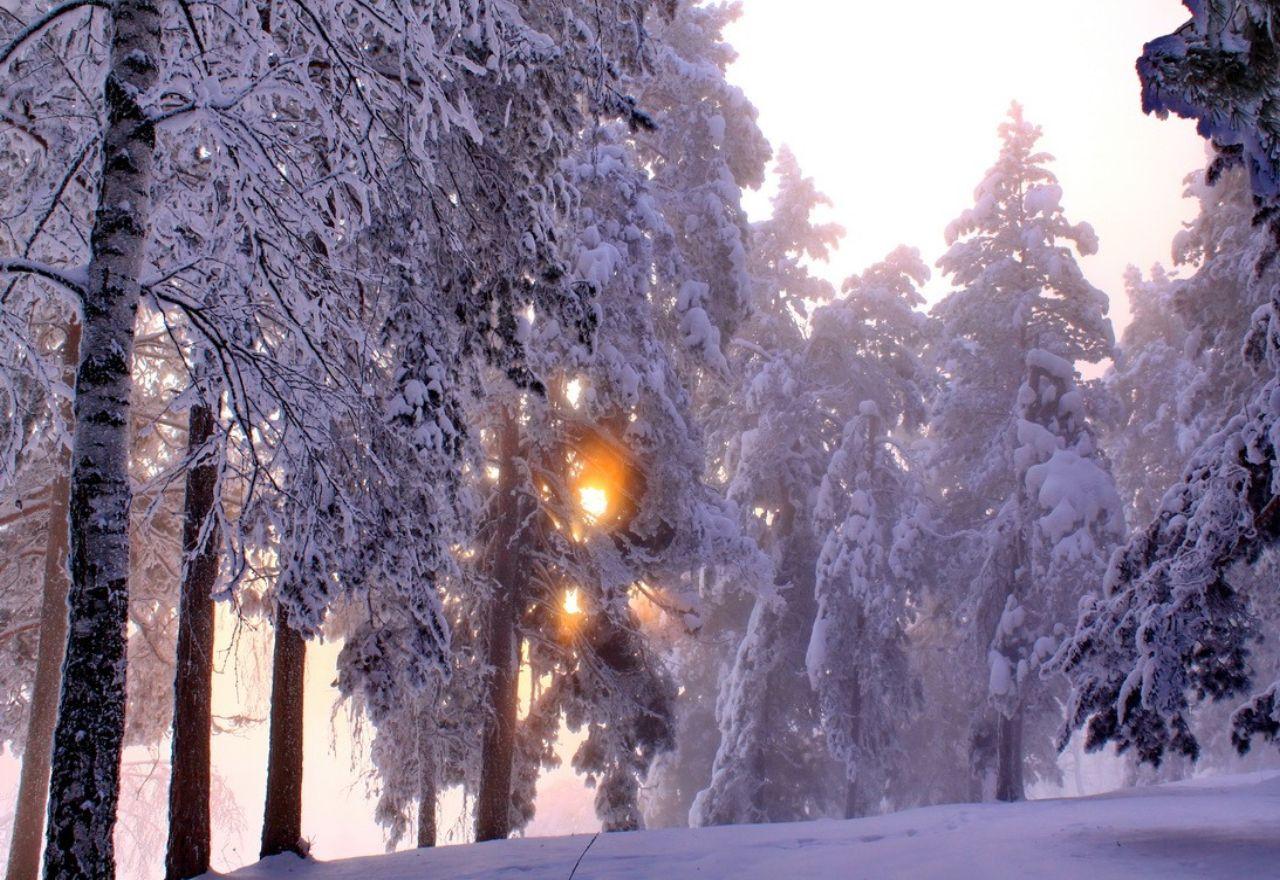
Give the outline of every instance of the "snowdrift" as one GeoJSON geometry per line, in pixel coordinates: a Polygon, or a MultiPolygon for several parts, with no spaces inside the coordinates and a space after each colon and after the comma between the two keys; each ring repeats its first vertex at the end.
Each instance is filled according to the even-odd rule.
{"type": "Polygon", "coordinates": [[[435,877],[444,880],[614,880],[797,880],[804,878],[936,878],[967,880],[1086,878],[1090,880],[1209,878],[1248,880],[1280,877],[1280,771],[1125,790],[1088,798],[1035,801],[1018,804],[948,805],[859,820],[651,831],[633,833],[516,840],[321,863],[284,855],[229,874],[235,880],[422,880],[435,877]]]}

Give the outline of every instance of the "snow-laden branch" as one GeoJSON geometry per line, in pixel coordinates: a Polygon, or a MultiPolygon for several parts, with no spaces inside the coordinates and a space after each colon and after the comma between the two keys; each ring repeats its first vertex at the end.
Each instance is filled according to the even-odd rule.
{"type": "Polygon", "coordinates": [[[21,30],[0,52],[0,68],[4,65],[18,48],[49,25],[64,15],[83,7],[90,7],[109,8],[110,4],[105,0],[69,0],[48,11],[45,15],[34,21],[21,30]]]}
{"type": "Polygon", "coordinates": [[[88,286],[88,273],[83,267],[75,268],[59,268],[38,262],[20,258],[0,258],[0,272],[30,274],[56,282],[78,296],[83,297],[88,286]]]}

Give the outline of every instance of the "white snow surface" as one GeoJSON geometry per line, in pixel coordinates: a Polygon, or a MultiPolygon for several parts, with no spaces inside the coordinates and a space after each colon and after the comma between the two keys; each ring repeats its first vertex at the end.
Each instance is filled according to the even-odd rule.
{"type": "Polygon", "coordinates": [[[1272,771],[1125,790],[1087,798],[1032,801],[1018,804],[966,804],[926,808],[859,820],[664,830],[551,838],[515,840],[321,863],[281,855],[228,875],[236,880],[420,880],[427,877],[455,880],[567,880],[581,856],[574,880],[804,880],[808,878],[946,878],[950,880],[999,880],[1005,878],[1048,880],[1143,880],[1280,878],[1280,772],[1272,771]]]}

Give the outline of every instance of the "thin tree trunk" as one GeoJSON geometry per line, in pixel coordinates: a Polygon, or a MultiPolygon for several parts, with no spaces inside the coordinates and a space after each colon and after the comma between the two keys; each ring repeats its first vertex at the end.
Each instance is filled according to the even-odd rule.
{"type": "MultiPolygon", "coordinates": [[[[806,657],[807,634],[817,614],[814,561],[818,556],[811,524],[789,499],[783,499],[775,519],[775,529],[782,548],[774,583],[787,586],[777,623],[777,644],[782,653],[769,674],[762,700],[766,710],[760,713],[762,729],[784,737],[791,717],[804,717],[815,726],[820,723],[815,695],[806,683],[800,691],[796,683],[806,681],[806,657]]],[[[785,795],[788,767],[796,758],[782,753],[765,738],[760,755],[756,808],[765,821],[796,821],[803,817],[785,795]]]]}
{"type": "Polygon", "coordinates": [[[91,255],[82,313],[83,340],[74,401],[75,427],[71,469],[69,630],[53,753],[44,876],[50,880],[101,880],[114,877],[113,833],[116,819],[126,696],[126,645],[129,584],[129,517],[131,501],[128,467],[132,354],[140,278],[151,211],[151,182],[156,133],[139,102],[156,84],[160,57],[161,18],[155,0],[117,0],[109,6],[110,60],[104,88],[106,111],[101,182],[91,239],[91,255]]]}
{"type": "Polygon", "coordinates": [[[997,779],[996,796],[997,800],[1008,802],[1024,800],[1022,733],[1023,733],[1023,716],[1020,709],[1011,719],[1001,715],[998,721],[997,740],[997,779]]]}
{"type": "Polygon", "coordinates": [[[266,798],[260,856],[265,857],[288,852],[305,855],[301,827],[303,754],[305,642],[301,634],[289,624],[286,610],[282,607],[277,611],[273,667],[270,734],[266,798]]]}
{"type": "MultiPolygon", "coordinates": [[[[846,782],[844,815],[846,819],[857,818],[868,814],[869,810],[866,802],[866,794],[854,768],[846,767],[846,782]]],[[[853,716],[849,733],[852,740],[856,742],[860,734],[862,705],[860,683],[856,680],[850,684],[853,690],[851,702],[853,716]]]]}
{"type": "Polygon", "coordinates": [[[867,815],[868,811],[862,794],[861,787],[856,779],[847,779],[846,784],[845,811],[844,815],[846,819],[853,819],[867,815]]]}
{"type": "Polygon", "coordinates": [[[217,464],[206,448],[214,436],[215,418],[211,405],[202,402],[192,406],[189,415],[188,455],[192,457],[186,477],[183,536],[184,566],[179,613],[179,625],[175,669],[172,768],[169,793],[169,829],[166,859],[166,880],[184,880],[209,872],[211,837],[210,815],[212,695],[214,651],[214,605],[211,596],[218,572],[218,524],[212,514],[216,498],[217,464]]]}
{"type": "MultiPolygon", "coordinates": [[[[69,472],[71,460],[70,450],[64,447],[56,457],[54,478],[50,490],[47,537],[44,564],[42,601],[36,669],[6,876],[7,880],[38,880],[41,846],[48,802],[50,763],[67,635],[69,472]]],[[[73,382],[79,359],[81,328],[77,319],[68,323],[63,350],[64,381],[73,382]]],[[[73,416],[69,402],[62,405],[64,421],[69,427],[73,416]]]]}
{"type": "Polygon", "coordinates": [[[511,411],[504,418],[500,446],[501,469],[498,483],[497,528],[491,545],[492,561],[491,573],[497,587],[489,608],[486,659],[492,670],[489,686],[489,701],[492,713],[485,727],[482,749],[482,763],[476,810],[476,841],[503,839],[509,836],[515,738],[518,712],[518,686],[519,658],[516,628],[519,603],[525,576],[520,555],[520,528],[524,506],[520,499],[520,479],[516,462],[519,456],[520,434],[517,416],[511,411]]]}
{"type": "Polygon", "coordinates": [[[436,818],[437,796],[436,773],[434,750],[430,732],[419,731],[419,805],[417,835],[417,847],[422,848],[435,847],[437,842],[437,822],[436,818]]]}

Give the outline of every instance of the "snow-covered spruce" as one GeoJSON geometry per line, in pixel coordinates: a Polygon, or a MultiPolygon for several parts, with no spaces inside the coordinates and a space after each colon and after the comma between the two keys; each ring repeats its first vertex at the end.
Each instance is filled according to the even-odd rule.
{"type": "Polygon", "coordinates": [[[843,763],[847,782],[842,815],[849,817],[875,812],[888,797],[905,757],[900,734],[920,710],[919,685],[913,672],[906,630],[911,620],[910,605],[920,601],[919,517],[925,508],[924,486],[903,441],[923,420],[929,378],[920,355],[931,327],[918,309],[924,302],[917,289],[929,276],[916,251],[900,247],[883,262],[845,283],[844,296],[814,313],[812,343],[828,383],[835,384],[843,373],[862,373],[863,390],[875,396],[862,401],[848,418],[817,494],[815,515],[825,535],[816,566],[817,610],[805,657],[809,680],[816,693],[828,749],[843,763]]]}
{"type": "Polygon", "coordinates": [[[814,732],[820,725],[816,695],[795,683],[805,681],[805,651],[816,608],[814,576],[821,539],[816,531],[811,504],[844,421],[827,418],[827,406],[849,415],[867,395],[852,388],[858,377],[842,377],[829,402],[819,398],[826,377],[810,369],[802,300],[828,301],[835,292],[809,270],[804,258],[825,259],[843,231],[834,225],[816,223],[812,215],[825,200],[788,151],[778,157],[779,184],[772,217],[753,228],[752,273],[754,284],[751,319],[737,330],[730,367],[739,380],[739,401],[726,415],[728,493],[772,562],[771,582],[755,585],[751,609],[731,669],[720,684],[715,716],[721,733],[709,782],[696,796],[688,820],[695,825],[797,820],[825,814],[837,794],[831,756],[814,732]]]}
{"type": "Polygon", "coordinates": [[[937,360],[945,383],[934,405],[929,427],[931,479],[941,496],[940,522],[948,532],[969,536],[937,567],[940,600],[954,620],[953,656],[945,660],[969,668],[969,730],[955,734],[971,741],[970,761],[984,797],[1021,799],[1026,771],[1053,773],[1051,729],[1058,721],[1053,689],[1040,685],[1031,672],[1051,648],[1055,624],[1067,623],[1080,593],[1101,571],[1122,523],[1117,497],[1088,426],[1084,398],[1073,377],[1076,362],[1095,362],[1111,355],[1113,341],[1106,296],[1084,278],[1075,257],[1096,251],[1096,237],[1087,223],[1071,224],[1061,209],[1062,190],[1047,165],[1051,157],[1035,150],[1041,133],[1015,105],[999,130],[1003,149],[975,194],[975,203],[946,230],[950,249],[938,262],[956,287],[933,311],[941,326],[937,360]],[[1072,471],[1089,478],[1079,497],[1071,497],[1072,471]]]}
{"type": "MultiPolygon", "coordinates": [[[[1084,728],[1093,749],[1110,742],[1157,764],[1168,750],[1195,757],[1200,747],[1190,725],[1191,697],[1223,699],[1250,687],[1249,648],[1255,629],[1246,601],[1231,578],[1232,566],[1253,560],[1280,535],[1276,434],[1280,405],[1280,287],[1262,270],[1252,278],[1260,305],[1250,313],[1242,351],[1258,377],[1241,409],[1198,447],[1150,524],[1135,534],[1111,562],[1103,595],[1085,605],[1075,634],[1060,656],[1075,688],[1066,729],[1084,728]]],[[[1146,111],[1162,116],[1171,112],[1193,119],[1216,151],[1207,179],[1211,183],[1232,166],[1244,165],[1267,237],[1255,266],[1265,271],[1276,251],[1275,209],[1280,206],[1280,132],[1272,115],[1264,111],[1280,92],[1273,76],[1240,74],[1271,69],[1278,48],[1270,3],[1207,0],[1188,4],[1193,17],[1175,33],[1149,42],[1139,63],[1146,111]]],[[[1235,715],[1235,738],[1243,750],[1254,735],[1275,738],[1274,702],[1269,689],[1235,715]]]]}

